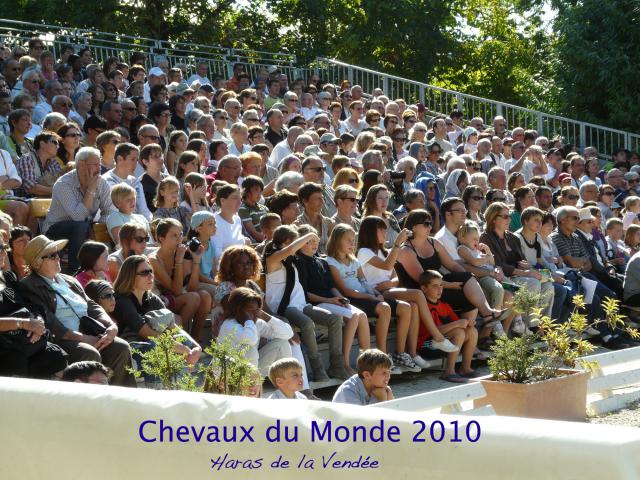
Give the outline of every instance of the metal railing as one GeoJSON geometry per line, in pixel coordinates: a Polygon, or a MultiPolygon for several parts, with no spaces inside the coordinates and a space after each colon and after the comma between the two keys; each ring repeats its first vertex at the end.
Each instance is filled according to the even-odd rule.
{"type": "Polygon", "coordinates": [[[371,92],[376,88],[381,88],[389,99],[402,98],[409,103],[422,102],[432,113],[447,114],[456,108],[462,111],[466,119],[477,117],[483,118],[485,125],[489,125],[495,116],[502,115],[511,129],[518,126],[528,129],[535,129],[540,134],[551,138],[557,135],[562,136],[566,143],[570,143],[582,148],[589,146],[595,146],[603,157],[610,157],[613,150],[618,147],[623,147],[637,152],[640,147],[640,135],[633,133],[541,112],[522,107],[458,92],[344,63],[333,59],[317,58],[312,70],[325,80],[338,85],[344,80],[349,80],[353,85],[359,84],[365,92],[371,92]]]}
{"type": "Polygon", "coordinates": [[[136,51],[145,54],[145,66],[149,68],[160,59],[166,59],[170,66],[185,64],[188,72],[193,73],[198,62],[206,62],[212,75],[219,75],[227,78],[232,75],[233,63],[243,63],[250,74],[255,75],[260,69],[276,64],[281,71],[292,78],[298,74],[297,57],[293,54],[278,52],[272,52],[244,49],[233,49],[202,44],[157,40],[123,34],[117,34],[84,29],[0,19],[0,42],[11,48],[18,46],[26,47],[27,40],[34,37],[39,37],[56,58],[60,58],[63,46],[72,45],[76,51],[84,47],[89,47],[95,62],[102,62],[110,57],[115,57],[127,63],[130,55],[136,51]]]}

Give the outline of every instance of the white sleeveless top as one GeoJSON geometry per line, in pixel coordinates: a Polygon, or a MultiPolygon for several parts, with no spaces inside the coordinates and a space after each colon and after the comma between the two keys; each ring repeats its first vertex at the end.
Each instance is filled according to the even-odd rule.
{"type": "MultiPolygon", "coordinates": [[[[285,291],[286,281],[286,271],[283,265],[280,269],[266,274],[265,302],[273,314],[276,314],[285,291]]],[[[295,283],[290,297],[289,306],[301,310],[307,305],[305,294],[299,279],[297,268],[294,265],[295,275],[295,283]]]]}

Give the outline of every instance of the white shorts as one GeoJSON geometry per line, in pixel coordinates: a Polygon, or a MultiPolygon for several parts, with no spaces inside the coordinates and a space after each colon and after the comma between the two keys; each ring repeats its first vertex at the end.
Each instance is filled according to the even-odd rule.
{"type": "Polygon", "coordinates": [[[315,306],[322,308],[329,311],[334,314],[339,315],[342,317],[351,318],[357,314],[363,314],[364,312],[358,308],[350,304],[346,306],[341,306],[334,304],[326,303],[322,303],[315,306]]]}

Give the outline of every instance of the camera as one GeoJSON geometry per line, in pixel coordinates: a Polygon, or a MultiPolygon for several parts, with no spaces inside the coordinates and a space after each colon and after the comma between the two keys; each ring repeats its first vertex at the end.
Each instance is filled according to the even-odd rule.
{"type": "Polygon", "coordinates": [[[192,252],[195,253],[199,248],[201,244],[201,243],[198,238],[194,237],[186,244],[188,249],[192,252]]]}
{"type": "Polygon", "coordinates": [[[396,172],[392,171],[391,173],[390,171],[390,179],[393,181],[401,180],[404,181],[406,175],[405,172],[396,172]]]}

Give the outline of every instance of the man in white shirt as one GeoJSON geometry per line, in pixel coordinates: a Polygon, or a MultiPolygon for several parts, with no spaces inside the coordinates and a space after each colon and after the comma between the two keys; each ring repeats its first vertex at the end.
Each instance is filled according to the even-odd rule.
{"type": "Polygon", "coordinates": [[[363,113],[363,106],[362,102],[358,100],[359,101],[353,101],[349,106],[349,110],[350,116],[343,123],[344,126],[347,132],[351,133],[355,137],[365,129],[369,127],[365,120],[361,118],[363,113]]]}
{"type": "Polygon", "coordinates": [[[444,221],[444,226],[433,236],[444,246],[448,253],[454,261],[459,261],[460,257],[457,251],[458,246],[457,233],[466,220],[466,209],[462,199],[455,197],[450,197],[443,202],[441,206],[441,210],[444,221]]]}
{"type": "Polygon", "coordinates": [[[453,146],[447,139],[447,127],[445,119],[441,118],[436,118],[433,122],[432,126],[435,137],[431,140],[439,144],[443,153],[445,153],[454,150],[453,146]]]}
{"type": "Polygon", "coordinates": [[[163,70],[158,67],[153,67],[149,72],[147,79],[147,81],[144,85],[144,102],[151,103],[150,90],[154,85],[166,85],[167,79],[166,75],[163,70]]]}
{"type": "Polygon", "coordinates": [[[207,62],[198,62],[196,69],[196,73],[190,76],[188,80],[187,79],[187,84],[191,85],[193,82],[198,81],[202,85],[211,85],[211,81],[207,78],[208,70],[208,66],[207,62]]]}
{"type": "Polygon", "coordinates": [[[288,155],[294,152],[294,145],[297,138],[304,133],[303,128],[295,126],[289,129],[286,139],[280,142],[275,145],[269,159],[269,164],[277,168],[278,168],[282,160],[288,155]]]}
{"type": "Polygon", "coordinates": [[[147,220],[151,220],[152,214],[147,206],[143,188],[141,183],[133,174],[138,164],[139,150],[136,146],[128,143],[124,143],[117,146],[115,153],[115,167],[101,176],[107,182],[110,188],[120,183],[127,183],[136,190],[136,213],[144,216],[147,220]]]}
{"type": "Polygon", "coordinates": [[[304,93],[301,98],[301,103],[300,112],[304,117],[308,121],[314,117],[318,112],[318,108],[314,105],[314,101],[313,96],[309,93],[304,93]]]}

